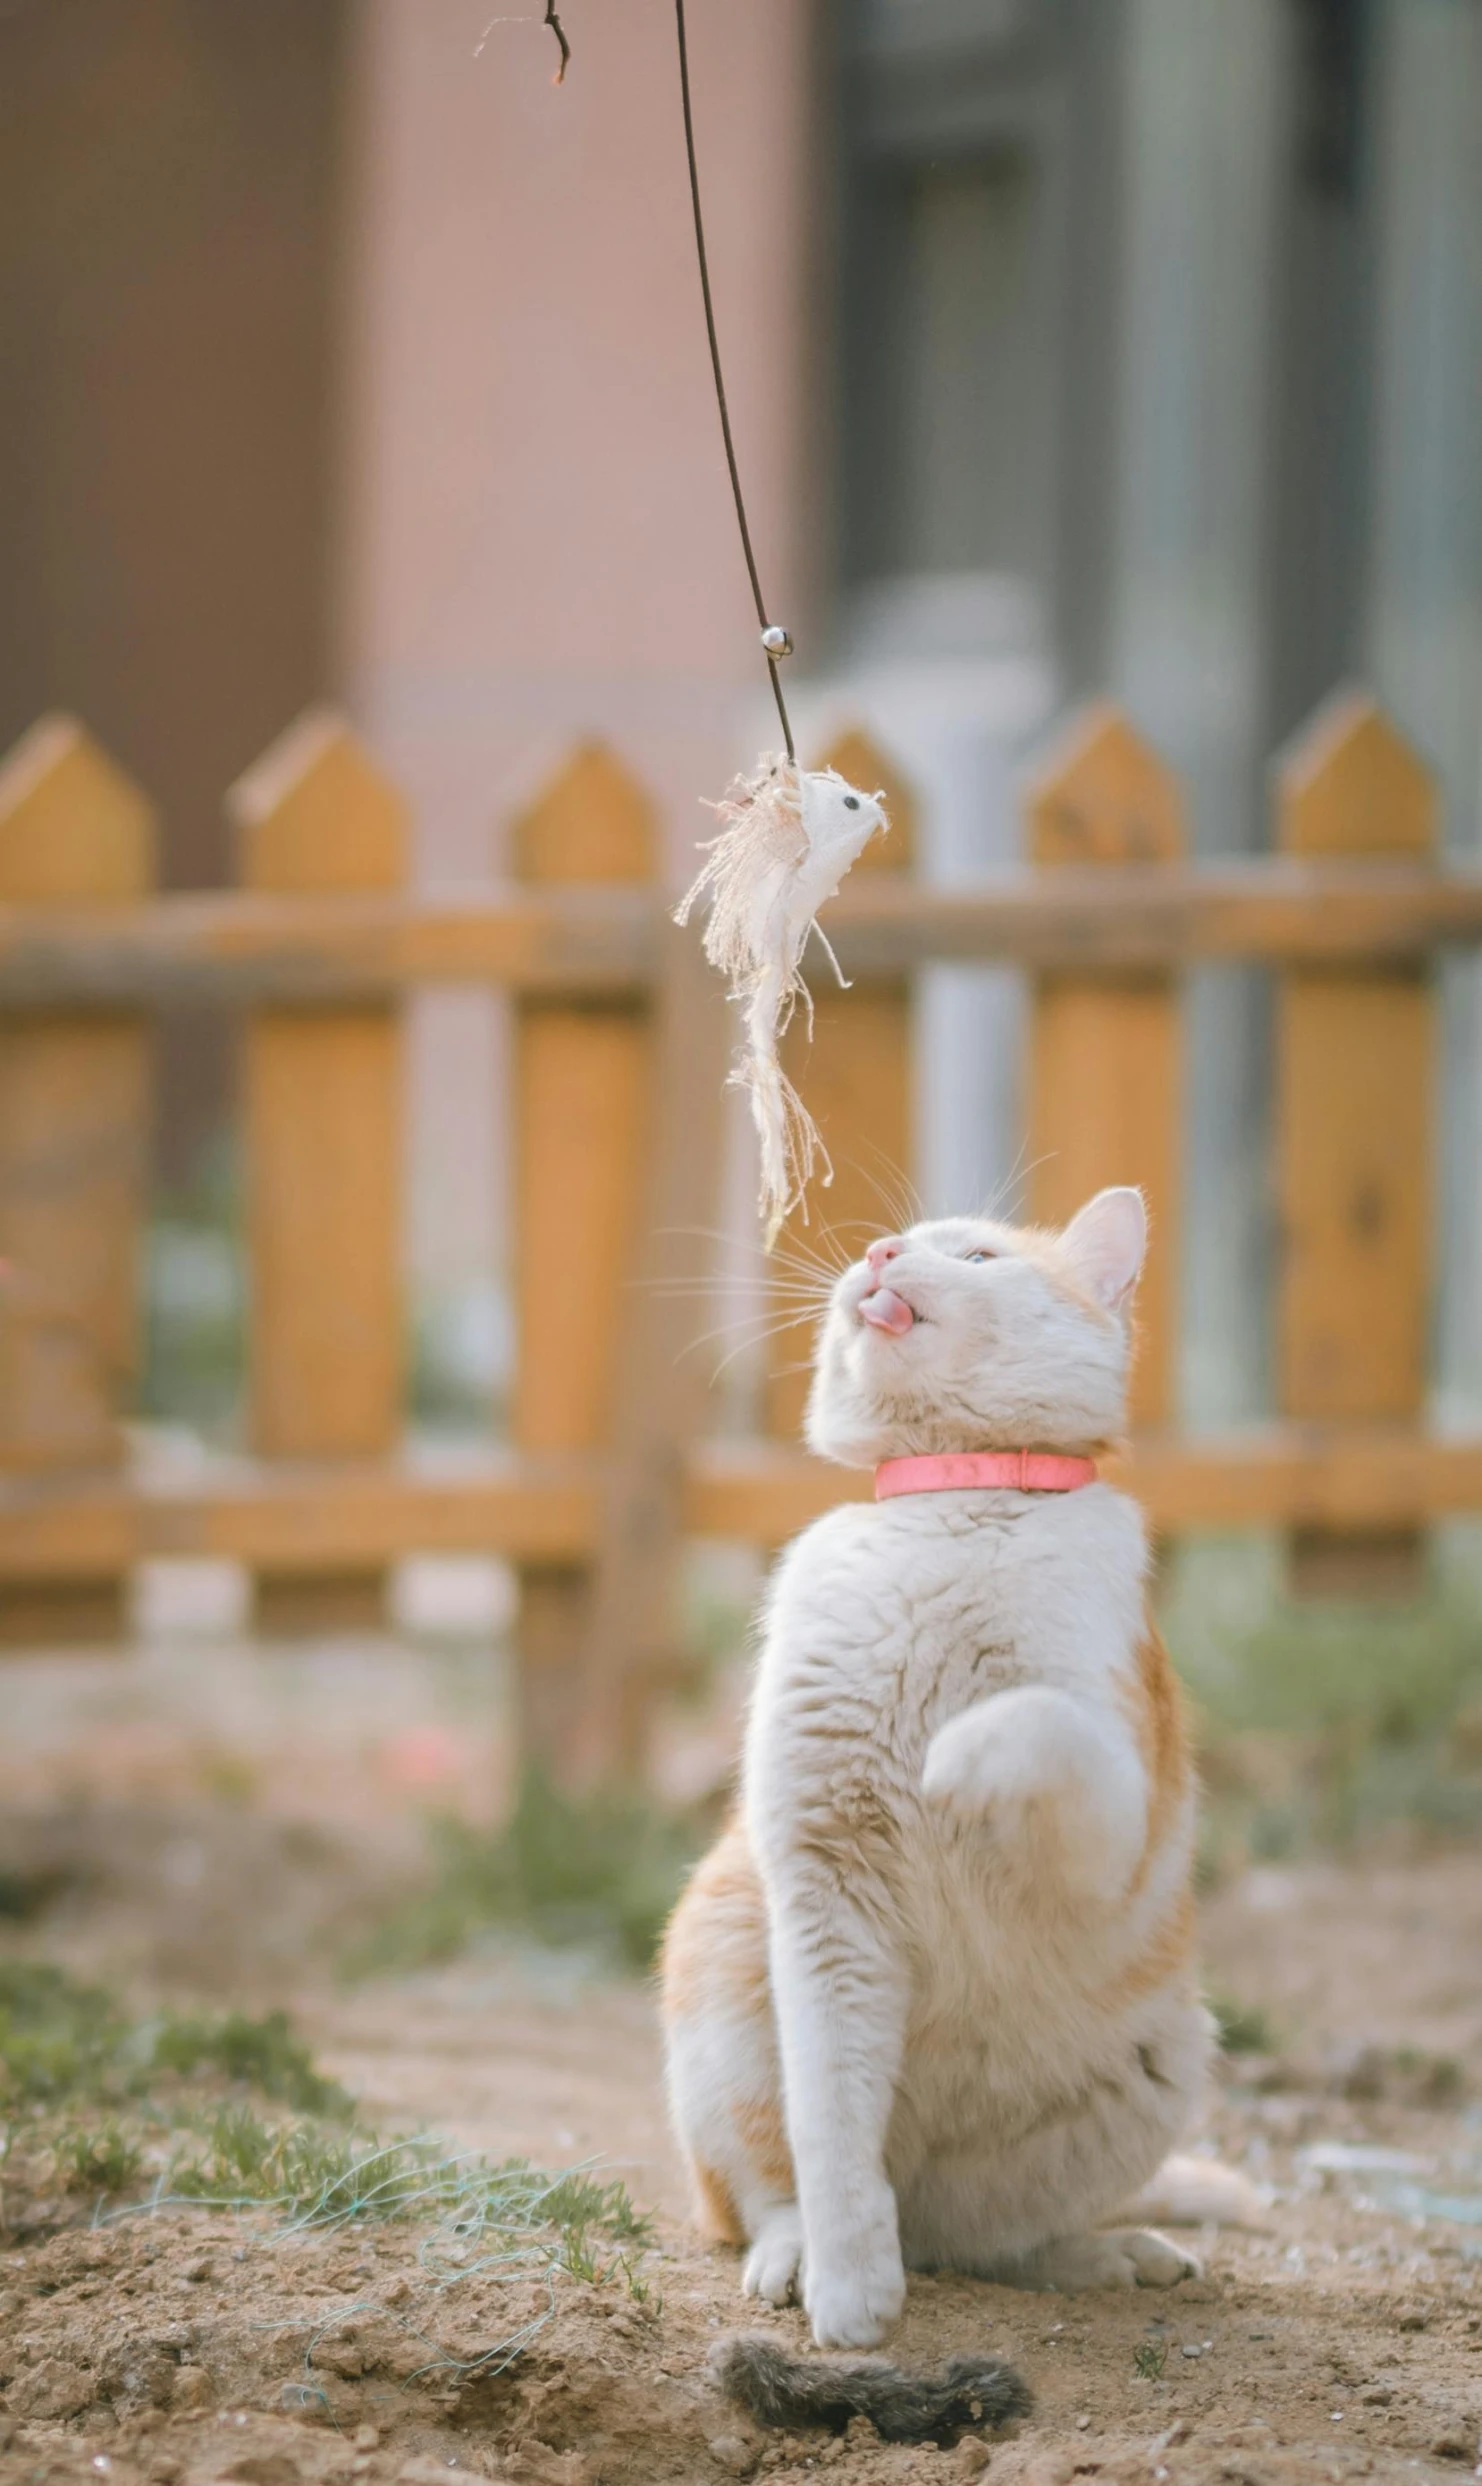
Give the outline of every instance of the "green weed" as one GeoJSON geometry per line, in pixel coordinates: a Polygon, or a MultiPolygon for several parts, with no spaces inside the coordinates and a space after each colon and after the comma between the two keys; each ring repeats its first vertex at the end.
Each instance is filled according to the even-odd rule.
{"type": "Polygon", "coordinates": [[[294,2181],[301,2192],[323,2180],[334,2150],[322,2127],[350,2118],[354,2101],[318,2070],[284,2014],[167,2015],[153,2020],[130,2019],[111,1995],[42,1962],[0,1962],[0,2122],[7,2161],[40,2171],[49,2164],[61,2192],[117,2197],[137,2189],[148,2166],[161,2164],[162,2137],[181,2129],[210,2136],[207,2149],[196,2148],[195,2170],[202,2184],[254,2184],[266,2194],[294,2181]],[[296,2128],[297,2142],[265,2124],[246,2107],[221,2102],[224,2082],[319,2119],[296,2128]],[[291,2161],[295,2146],[313,2160],[310,2166],[291,2161]]]}
{"type": "Polygon", "coordinates": [[[1278,1862],[1357,1842],[1397,1822],[1440,1834],[1477,1833],[1482,1824],[1482,1560],[1457,1537],[1438,1537],[1424,1591],[1408,1601],[1302,1600],[1288,1595],[1279,1539],[1189,1540],[1173,1559],[1162,1617],[1170,1647],[1199,1704],[1206,1798],[1200,1857],[1200,1880],[1208,1886],[1233,1861],[1278,1862]]]}
{"type": "Polygon", "coordinates": [[[60,1970],[42,1963],[0,1961],[0,2108],[43,2101],[56,2101],[101,2090],[118,2064],[130,2031],[111,1997],[100,1989],[79,1983],[60,1970]]]}
{"type": "Polygon", "coordinates": [[[1226,2054],[1246,2053],[1268,2054],[1276,2051],[1276,2039],[1269,2017],[1261,2007],[1243,2004],[1228,1995],[1215,1994],[1208,1998],[1215,2019],[1220,2046],[1226,2054]]]}
{"type": "Polygon", "coordinates": [[[663,1812],[635,1793],[605,1792],[579,1801],[563,1795],[539,1771],[527,1774],[510,1819],[490,1835],[451,1818],[434,1825],[435,1877],[428,1891],[401,1906],[351,1952],[344,1965],[350,1977],[408,1969],[454,1956],[493,1925],[520,1928],[551,1944],[587,1944],[629,1966],[646,1967],[654,1956],[663,1927],[704,1835],[700,1821],[663,1812]]]}
{"type": "Polygon", "coordinates": [[[223,1135],[206,1142],[186,1180],[160,1199],[145,1240],[143,1275],[144,1366],[139,1385],[140,1410],[147,1416],[186,1421],[211,1437],[231,1433],[240,1407],[245,1370],[246,1302],[240,1164],[235,1146],[223,1135]]]}
{"type": "Polygon", "coordinates": [[[1166,2367],[1168,2350],[1166,2341],[1149,2339],[1139,2343],[1135,2348],[1133,2356],[1134,2370],[1140,2378],[1153,2381],[1161,2379],[1166,2367]]]}
{"type": "Polygon", "coordinates": [[[122,2196],[136,2187],[147,2161],[143,2140],[114,2117],[97,2126],[62,2131],[54,2145],[58,2175],[65,2191],[97,2196],[122,2196]]]}
{"type": "Polygon", "coordinates": [[[305,2114],[342,2119],[353,2111],[353,2101],[343,2087],[316,2070],[306,2044],[293,2033],[285,2012],[275,2011],[257,2019],[235,2011],[220,2017],[177,2015],[161,2021],[153,2032],[151,2066],[189,2078],[214,2071],[232,2081],[243,2082],[305,2114]]]}
{"type": "Polygon", "coordinates": [[[132,2021],[110,1995],[45,1965],[0,1964],[0,2224],[9,2202],[61,2205],[79,2194],[120,2212],[194,2206],[264,2210],[289,2227],[336,2227],[393,2220],[414,2221],[428,2230],[423,2256],[450,2280],[471,2268],[519,2266],[599,2285],[620,2284],[645,2306],[654,2302],[639,2263],[651,2229],[623,2183],[580,2168],[554,2176],[519,2159],[495,2165],[475,2153],[455,2154],[429,2136],[384,2140],[352,2123],[350,2097],[318,2070],[284,2014],[173,2015],[132,2021]]]}
{"type": "Polygon", "coordinates": [[[609,2283],[625,2264],[622,2255],[601,2253],[602,2244],[639,2246],[647,2241],[651,2226],[620,2181],[602,2184],[580,2173],[554,2177],[520,2159],[493,2165],[475,2153],[456,2155],[426,2135],[389,2141],[300,2122],[275,2127],[242,2107],[222,2110],[173,2152],[157,2190],[160,2200],[230,2207],[268,2206],[293,2226],[318,2227],[417,2219],[434,2227],[461,2264],[521,2258],[526,2251],[590,2285],[609,2283]]]}
{"type": "Polygon", "coordinates": [[[212,2079],[244,2085],[307,2114],[343,2119],[354,2110],[348,2092],[319,2072],[282,2011],[256,2017],[235,2011],[219,2015],[166,2014],[152,2020],[131,2020],[108,1993],[43,1963],[0,1961],[0,2108],[84,2100],[103,2102],[145,2096],[165,2077],[198,2084],[212,2079]]]}

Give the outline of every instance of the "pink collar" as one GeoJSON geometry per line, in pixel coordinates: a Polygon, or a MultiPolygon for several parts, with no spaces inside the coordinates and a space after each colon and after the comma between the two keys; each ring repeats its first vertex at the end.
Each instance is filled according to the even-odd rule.
{"type": "Polygon", "coordinates": [[[904,1495],[962,1489],[1007,1489],[1025,1492],[1068,1492],[1084,1487],[1097,1479],[1096,1463],[1090,1457],[1020,1451],[941,1454],[895,1458],[880,1462],[875,1471],[875,1499],[879,1501],[904,1495]]]}

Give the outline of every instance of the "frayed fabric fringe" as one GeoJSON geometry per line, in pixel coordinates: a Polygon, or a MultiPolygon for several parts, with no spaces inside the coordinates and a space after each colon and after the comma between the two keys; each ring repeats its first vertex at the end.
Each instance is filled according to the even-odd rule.
{"type": "Polygon", "coordinates": [[[835,770],[800,771],[786,758],[771,756],[735,781],[715,808],[722,827],[705,848],[705,861],[676,911],[675,921],[685,925],[697,903],[710,901],[702,940],[707,958],[727,979],[732,998],[742,1010],[744,1033],[731,1078],[748,1096],[761,1154],[759,1203],[769,1249],[816,1174],[827,1184],[833,1172],[816,1125],[780,1064],[780,1045],[800,1001],[812,1028],[812,1002],[800,968],[809,933],[816,932],[837,975],[837,963],[816,923],[817,908],[834,892],[871,835],[887,825],[881,797],[854,790],[835,770]]]}

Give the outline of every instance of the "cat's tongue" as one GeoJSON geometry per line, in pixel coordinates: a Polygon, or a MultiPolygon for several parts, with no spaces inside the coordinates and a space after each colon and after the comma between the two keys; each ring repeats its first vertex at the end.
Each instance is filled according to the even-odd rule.
{"type": "Polygon", "coordinates": [[[915,1315],[910,1306],[890,1287],[879,1287],[864,1297],[859,1306],[860,1317],[871,1325],[896,1336],[905,1335],[915,1324],[915,1315]]]}

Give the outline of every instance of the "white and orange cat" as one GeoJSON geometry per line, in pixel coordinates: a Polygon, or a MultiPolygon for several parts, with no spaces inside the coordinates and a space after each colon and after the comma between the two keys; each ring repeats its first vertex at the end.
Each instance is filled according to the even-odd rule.
{"type": "Polygon", "coordinates": [[[688,1885],[668,1931],[661,1976],[670,2101],[702,2224],[711,2236],[749,2247],[743,2287],[776,2304],[798,2286],[820,2346],[872,2346],[902,2310],[905,2267],[953,2269],[1031,2288],[1173,2283],[1196,2266],[1178,2246],[1121,2215],[1247,2216],[1255,2195],[1232,2171],[1165,2157],[1198,2110],[1212,2032],[1196,1988],[1191,1883],[1196,1793],[1176,1682],[1146,1607],[1147,1542],[1139,1509],[1088,1466],[1123,1429],[1129,1310],[1147,1239],[1138,1192],[1102,1191],[1058,1234],[965,1217],[879,1239],[836,1282],[820,1334],[806,1430],[814,1451],[850,1466],[898,1462],[876,1483],[890,1498],[834,1509],[788,1548],[771,1585],[737,1815],[688,1885]],[[1035,1453],[1026,1467],[980,1454],[1035,1453]]]}

